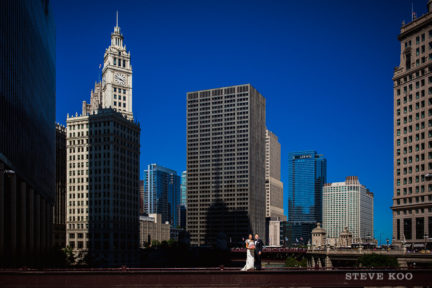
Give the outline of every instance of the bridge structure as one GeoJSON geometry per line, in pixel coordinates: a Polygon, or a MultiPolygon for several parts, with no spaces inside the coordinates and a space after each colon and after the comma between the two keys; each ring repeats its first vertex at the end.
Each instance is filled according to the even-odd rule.
{"type": "Polygon", "coordinates": [[[352,267],[354,263],[356,263],[361,256],[367,254],[375,254],[391,256],[395,257],[397,260],[400,268],[404,268],[429,265],[429,267],[432,267],[432,254],[428,253],[410,252],[406,250],[375,250],[358,248],[358,249],[328,249],[316,250],[308,250],[306,253],[308,267],[314,267],[330,269],[339,266],[348,267],[352,267]]]}
{"type": "MultiPolygon", "coordinates": [[[[294,255],[299,256],[308,254],[307,253],[307,248],[278,248],[272,247],[274,248],[265,248],[263,249],[263,253],[262,255],[263,259],[277,259],[284,260],[288,257],[294,255]]],[[[233,259],[245,258],[246,252],[246,248],[232,248],[231,251],[231,255],[233,259]]]]}
{"type": "Polygon", "coordinates": [[[32,270],[28,269],[0,270],[0,287],[5,288],[49,288],[68,287],[79,288],[90,287],[94,288],[129,287],[139,288],[158,287],[192,287],[196,288],[209,287],[242,287],[254,288],[261,287],[265,288],[286,287],[362,287],[368,286],[379,287],[387,286],[423,287],[431,284],[430,277],[432,270],[415,269],[407,270],[346,270],[336,269],[332,270],[320,269],[265,269],[260,271],[242,272],[238,269],[221,267],[215,268],[197,268],[177,269],[173,268],[155,269],[127,268],[123,267],[108,269],[72,269],[64,270],[60,269],[32,270]]]}

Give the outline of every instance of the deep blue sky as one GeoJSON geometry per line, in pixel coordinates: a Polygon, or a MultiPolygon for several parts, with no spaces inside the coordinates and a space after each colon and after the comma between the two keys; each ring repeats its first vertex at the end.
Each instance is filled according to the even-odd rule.
{"type": "MultiPolygon", "coordinates": [[[[57,34],[57,121],[65,125],[67,113],[81,112],[82,100],[89,100],[90,92],[99,76],[98,66],[103,60],[103,54],[110,42],[110,35],[115,24],[115,11],[119,9],[119,25],[125,37],[125,43],[132,56],[133,73],[133,107],[135,118],[141,123],[141,171],[148,163],[156,163],[181,172],[186,167],[186,92],[238,84],[251,83],[266,99],[267,127],[277,135],[282,146],[282,181],[287,183],[287,156],[290,151],[312,149],[324,154],[328,161],[328,182],[343,181],[347,175],[357,175],[362,183],[375,193],[375,238],[391,239],[392,225],[391,213],[393,181],[393,120],[392,79],[393,68],[399,64],[400,45],[397,39],[402,20],[410,20],[411,0],[366,1],[325,0],[279,1],[166,1],[162,0],[130,1],[53,1],[57,34]]],[[[426,0],[414,0],[414,10],[421,16],[426,10],[426,0]]],[[[286,211],[287,201],[286,188],[284,202],[286,211]]]]}

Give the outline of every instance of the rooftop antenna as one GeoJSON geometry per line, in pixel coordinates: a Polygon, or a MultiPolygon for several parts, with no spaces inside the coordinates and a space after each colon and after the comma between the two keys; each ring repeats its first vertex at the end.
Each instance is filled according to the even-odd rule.
{"type": "Polygon", "coordinates": [[[416,13],[414,12],[413,5],[413,1],[411,3],[412,5],[411,10],[412,22],[416,17],[416,13]]]}
{"type": "Polygon", "coordinates": [[[116,27],[118,27],[118,9],[116,12],[116,27]]]}

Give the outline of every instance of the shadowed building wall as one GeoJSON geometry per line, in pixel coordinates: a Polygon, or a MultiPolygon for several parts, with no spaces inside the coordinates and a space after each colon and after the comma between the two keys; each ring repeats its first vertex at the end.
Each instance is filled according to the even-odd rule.
{"type": "Polygon", "coordinates": [[[55,204],[53,208],[53,245],[62,248],[66,247],[66,225],[65,221],[66,215],[66,127],[56,123],[56,195],[55,204]]]}
{"type": "Polygon", "coordinates": [[[49,1],[13,0],[2,0],[0,4],[0,200],[0,265],[31,265],[41,263],[46,259],[45,254],[52,244],[52,209],[55,197],[56,160],[55,139],[55,73],[55,25],[49,1]]]}

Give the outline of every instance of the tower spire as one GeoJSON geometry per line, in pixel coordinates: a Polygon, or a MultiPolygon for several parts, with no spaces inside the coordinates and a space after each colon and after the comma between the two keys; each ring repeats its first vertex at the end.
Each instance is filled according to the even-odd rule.
{"type": "Polygon", "coordinates": [[[116,27],[118,27],[118,9],[116,12],[116,27]]]}

